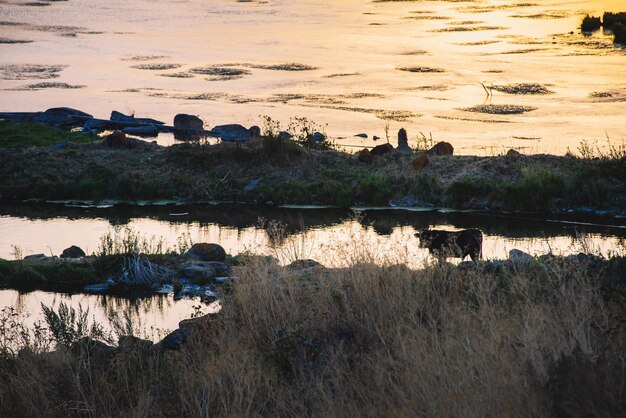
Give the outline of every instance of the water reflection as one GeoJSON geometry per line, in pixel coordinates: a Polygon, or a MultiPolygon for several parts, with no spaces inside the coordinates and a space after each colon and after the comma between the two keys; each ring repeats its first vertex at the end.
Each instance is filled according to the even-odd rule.
{"type": "Polygon", "coordinates": [[[13,290],[0,290],[0,309],[11,307],[23,318],[25,323],[31,325],[38,321],[44,323],[41,304],[56,309],[63,303],[75,309],[80,307],[84,310],[89,309],[89,321],[101,324],[105,330],[111,332],[115,330],[114,324],[125,329],[130,326],[135,334],[155,341],[161,338],[170,331],[177,328],[180,321],[189,318],[192,314],[200,312],[205,313],[216,312],[219,308],[219,304],[205,305],[196,300],[185,299],[174,302],[172,296],[157,295],[146,298],[132,299],[121,297],[97,295],[54,293],[50,292],[38,291],[23,293],[13,290]]]}
{"type": "Polygon", "coordinates": [[[310,209],[227,204],[178,206],[145,206],[117,205],[110,208],[84,208],[45,204],[5,204],[0,209],[0,257],[11,259],[14,245],[20,247],[24,254],[38,253],[57,254],[70,245],[78,245],[88,253],[97,251],[100,237],[107,233],[116,233],[116,226],[128,227],[147,237],[163,237],[173,250],[178,238],[185,235],[195,242],[217,242],[233,255],[246,251],[280,256],[282,262],[289,262],[293,256],[281,255],[287,248],[293,253],[294,247],[300,248],[300,257],[311,258],[334,265],[338,262],[332,254],[340,250],[337,246],[350,246],[354,241],[367,248],[406,248],[409,265],[426,252],[418,248],[414,232],[426,228],[458,229],[477,228],[485,233],[484,255],[488,258],[504,258],[512,247],[533,253],[553,252],[566,254],[580,250],[583,244],[606,254],[623,248],[626,227],[624,220],[609,218],[589,218],[582,222],[569,223],[567,216],[550,220],[501,214],[449,212],[417,210],[366,209],[357,216],[349,209],[324,208],[310,209]],[[283,225],[284,241],[273,241],[270,226],[277,223],[283,225]]]}

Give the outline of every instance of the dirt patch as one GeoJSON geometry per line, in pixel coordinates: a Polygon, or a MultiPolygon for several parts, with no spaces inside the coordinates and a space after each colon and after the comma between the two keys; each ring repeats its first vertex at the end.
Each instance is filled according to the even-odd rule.
{"type": "Polygon", "coordinates": [[[536,13],[517,13],[509,16],[515,18],[538,19],[544,20],[551,19],[561,19],[566,18],[572,15],[572,12],[564,10],[547,10],[542,12],[536,13]]]}
{"type": "Polygon", "coordinates": [[[465,108],[460,108],[459,110],[470,112],[479,113],[502,115],[507,115],[522,114],[528,112],[533,111],[537,109],[537,107],[530,106],[516,105],[511,105],[507,104],[503,105],[486,104],[465,108]]]}
{"type": "Polygon", "coordinates": [[[445,28],[435,29],[431,30],[431,32],[467,32],[482,31],[505,30],[509,28],[498,26],[494,26],[484,25],[482,26],[454,26],[445,28]]]}
{"type": "Polygon", "coordinates": [[[434,117],[439,119],[450,120],[454,120],[468,122],[472,122],[485,123],[496,124],[513,123],[513,122],[506,120],[481,119],[475,118],[469,118],[455,117],[444,115],[435,115],[434,117]]]}
{"type": "Polygon", "coordinates": [[[626,89],[621,90],[613,90],[596,92],[592,92],[587,96],[591,99],[596,102],[603,103],[609,103],[626,102],[626,89]]]}
{"type": "Polygon", "coordinates": [[[58,73],[68,66],[66,65],[49,65],[27,64],[19,64],[15,65],[6,65],[0,66],[0,78],[7,80],[17,80],[40,79],[50,79],[59,77],[58,73]]]}
{"type": "Polygon", "coordinates": [[[278,71],[309,71],[318,69],[318,67],[313,66],[305,64],[297,63],[286,63],[282,64],[260,65],[257,64],[249,65],[253,68],[278,71]]]}
{"type": "Polygon", "coordinates": [[[168,56],[162,55],[136,55],[134,56],[129,56],[121,58],[121,61],[148,61],[166,58],[168,58],[168,56]]]}
{"type": "Polygon", "coordinates": [[[161,74],[159,75],[165,77],[178,78],[192,78],[195,76],[194,75],[189,73],[183,72],[178,72],[176,73],[167,73],[161,74]]]}
{"type": "Polygon", "coordinates": [[[204,75],[210,76],[205,80],[211,81],[230,80],[234,79],[238,79],[250,74],[250,71],[245,69],[228,67],[218,66],[208,66],[206,67],[200,67],[192,68],[189,72],[193,74],[204,75]]]}
{"type": "Polygon", "coordinates": [[[321,77],[324,78],[337,78],[344,77],[359,76],[363,74],[356,72],[354,73],[336,73],[323,76],[321,77]]]}
{"type": "Polygon", "coordinates": [[[145,70],[157,71],[175,69],[179,68],[182,66],[180,64],[168,63],[151,63],[149,64],[140,64],[132,66],[131,68],[145,70]]]}
{"type": "Polygon", "coordinates": [[[519,84],[497,85],[492,86],[492,89],[498,91],[503,92],[508,94],[529,95],[542,95],[555,93],[544,86],[540,84],[536,83],[517,83],[519,84]]]}
{"type": "Polygon", "coordinates": [[[9,90],[18,91],[35,91],[47,89],[79,89],[87,86],[81,85],[71,85],[66,83],[54,82],[40,82],[42,83],[37,83],[19,87],[9,90]]]}
{"type": "Polygon", "coordinates": [[[34,42],[32,40],[18,39],[12,39],[8,38],[0,37],[0,44],[21,44],[30,43],[34,42]]]}
{"type": "Polygon", "coordinates": [[[446,71],[440,68],[439,68],[423,66],[406,66],[402,67],[397,67],[397,70],[416,73],[441,73],[446,71]]]}
{"type": "Polygon", "coordinates": [[[470,42],[458,43],[454,43],[454,45],[467,46],[479,46],[493,44],[498,43],[501,41],[493,40],[484,40],[482,41],[470,42]]]}

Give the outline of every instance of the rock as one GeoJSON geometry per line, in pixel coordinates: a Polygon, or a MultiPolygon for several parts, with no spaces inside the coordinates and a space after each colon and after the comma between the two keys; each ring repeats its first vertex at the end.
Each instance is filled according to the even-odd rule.
{"type": "Polygon", "coordinates": [[[373,139],[375,141],[379,140],[381,138],[377,136],[373,136],[372,140],[373,139]]]}
{"type": "Polygon", "coordinates": [[[215,283],[222,284],[230,282],[238,279],[238,277],[236,276],[226,276],[224,277],[215,277],[214,280],[215,283]]]}
{"type": "Polygon", "coordinates": [[[419,155],[411,162],[411,164],[416,171],[417,171],[421,170],[429,165],[429,163],[428,156],[424,153],[423,153],[419,155]]]}
{"type": "Polygon", "coordinates": [[[222,125],[216,126],[211,129],[211,133],[216,135],[220,137],[223,142],[246,142],[250,140],[252,136],[250,130],[241,125],[237,124],[230,124],[226,125],[222,125]]]}
{"type": "Polygon", "coordinates": [[[199,259],[203,261],[219,261],[224,262],[226,254],[224,248],[217,244],[211,243],[196,243],[184,254],[187,256],[191,256],[199,259]]]}
{"type": "Polygon", "coordinates": [[[314,142],[316,142],[320,143],[325,141],[327,136],[320,132],[315,132],[309,136],[308,139],[314,142]]]}
{"type": "Polygon", "coordinates": [[[115,131],[107,136],[104,141],[108,147],[123,147],[128,144],[128,140],[125,133],[121,131],[115,131]]]}
{"type": "Polygon", "coordinates": [[[122,130],[125,134],[134,135],[142,137],[157,137],[160,131],[158,127],[154,125],[146,125],[144,126],[130,127],[126,127],[122,130]]]}
{"type": "Polygon", "coordinates": [[[255,125],[251,127],[250,126],[249,130],[251,137],[251,139],[256,139],[261,137],[261,128],[255,125]]]}
{"type": "Polygon", "coordinates": [[[197,329],[207,329],[217,316],[214,312],[209,314],[194,318],[185,319],[179,322],[179,329],[183,329],[189,334],[193,333],[197,329]]]}
{"type": "Polygon", "coordinates": [[[23,257],[23,260],[37,260],[46,259],[47,257],[46,255],[42,253],[37,253],[39,254],[26,255],[28,256],[23,257]]]}
{"type": "Polygon", "coordinates": [[[507,157],[510,158],[517,158],[521,156],[522,154],[519,152],[513,149],[509,149],[506,154],[507,157]]]}
{"type": "Polygon", "coordinates": [[[116,111],[112,111],[110,118],[111,121],[124,122],[129,122],[135,124],[158,125],[164,125],[164,122],[149,118],[135,118],[134,115],[129,116],[125,115],[120,112],[116,111]]]}
{"type": "Polygon", "coordinates": [[[474,261],[469,260],[467,261],[463,261],[458,264],[458,267],[462,269],[466,269],[473,268],[477,267],[477,263],[474,261]]]}
{"type": "Polygon", "coordinates": [[[182,114],[177,114],[174,119],[174,129],[181,131],[193,131],[197,132],[200,131],[204,131],[204,124],[202,120],[198,117],[194,115],[182,114]]]}
{"type": "Polygon", "coordinates": [[[362,163],[368,164],[372,164],[373,160],[373,156],[370,151],[367,148],[362,150],[357,153],[357,160],[362,163]]]}
{"type": "Polygon", "coordinates": [[[81,126],[88,120],[93,118],[93,116],[79,110],[65,107],[60,107],[58,108],[52,108],[48,109],[44,112],[39,112],[33,117],[32,122],[46,124],[53,126],[65,127],[68,126],[81,126]]]}
{"type": "Polygon", "coordinates": [[[88,119],[83,125],[83,132],[90,133],[98,133],[108,129],[108,122],[100,119],[88,119]]]}
{"type": "Polygon", "coordinates": [[[384,143],[386,144],[382,144],[375,147],[370,151],[372,155],[377,156],[381,156],[390,152],[394,150],[393,146],[388,143],[384,143]]]}
{"type": "Polygon", "coordinates": [[[176,350],[180,349],[183,344],[191,334],[190,332],[183,329],[178,328],[169,334],[165,337],[158,343],[153,346],[155,348],[160,348],[164,350],[176,350]]]}
{"type": "Polygon", "coordinates": [[[296,260],[288,265],[287,268],[292,269],[308,269],[318,267],[322,267],[323,269],[323,265],[316,261],[311,259],[298,259],[300,260],[296,260]]]}
{"type": "Polygon", "coordinates": [[[182,275],[187,278],[197,283],[207,283],[216,276],[216,270],[209,266],[203,266],[192,264],[193,265],[184,266],[181,271],[182,275]]]}
{"type": "Polygon", "coordinates": [[[443,156],[448,155],[453,155],[454,148],[453,147],[450,143],[442,141],[434,145],[428,152],[428,154],[433,155],[443,156]]]}
{"type": "Polygon", "coordinates": [[[84,251],[79,247],[78,246],[72,245],[71,247],[64,249],[61,255],[60,254],[60,258],[78,258],[85,257],[86,255],[84,251]]]}
{"type": "Polygon", "coordinates": [[[100,341],[87,337],[83,337],[71,344],[70,351],[77,356],[88,356],[97,361],[106,360],[115,354],[115,347],[110,346],[100,341]]]}
{"type": "Polygon", "coordinates": [[[166,294],[173,293],[174,291],[174,286],[170,284],[164,284],[157,290],[154,292],[161,294],[166,294]]]}
{"type": "Polygon", "coordinates": [[[526,264],[531,262],[534,261],[534,257],[533,257],[529,254],[518,249],[513,249],[509,251],[509,259],[517,264],[526,264]]]}
{"type": "Polygon", "coordinates": [[[120,350],[127,351],[135,351],[139,352],[144,353],[150,350],[154,344],[152,341],[143,339],[133,336],[120,336],[118,342],[118,346],[120,350]]]}
{"type": "Polygon", "coordinates": [[[247,184],[243,189],[244,193],[248,193],[252,191],[261,183],[262,179],[260,178],[256,179],[254,179],[247,184]]]}
{"type": "Polygon", "coordinates": [[[406,153],[411,153],[412,151],[408,144],[408,138],[406,130],[402,127],[398,132],[398,144],[397,149],[399,152],[406,153]]]}
{"type": "Polygon", "coordinates": [[[482,198],[472,197],[467,202],[463,203],[463,209],[478,210],[489,210],[491,202],[490,199],[486,198],[482,198]]]}
{"type": "Polygon", "coordinates": [[[0,112],[0,119],[9,120],[18,123],[28,122],[32,122],[33,118],[40,112],[0,112]]]}
{"type": "Polygon", "coordinates": [[[53,145],[52,148],[53,150],[57,150],[67,148],[69,145],[69,141],[67,140],[64,141],[53,145]]]}
{"type": "Polygon", "coordinates": [[[107,283],[104,283],[100,284],[87,285],[83,288],[83,292],[87,293],[98,294],[103,294],[107,293],[110,289],[111,285],[107,283]]]}
{"type": "Polygon", "coordinates": [[[185,284],[174,296],[174,300],[179,300],[185,298],[201,297],[202,298],[209,298],[213,299],[218,297],[218,294],[214,291],[214,287],[210,285],[206,285],[202,286],[194,284],[185,284]]]}
{"type": "Polygon", "coordinates": [[[504,271],[505,263],[504,261],[498,260],[494,260],[488,262],[485,267],[485,272],[494,273],[501,273],[504,271]]]}
{"type": "Polygon", "coordinates": [[[286,131],[280,131],[278,135],[278,138],[282,140],[287,140],[293,138],[293,135],[286,131]]]}

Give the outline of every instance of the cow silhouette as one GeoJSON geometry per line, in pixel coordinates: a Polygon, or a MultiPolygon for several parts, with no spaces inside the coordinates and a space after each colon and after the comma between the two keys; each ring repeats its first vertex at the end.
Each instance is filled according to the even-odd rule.
{"type": "Polygon", "coordinates": [[[477,229],[468,229],[460,231],[450,232],[452,231],[434,230],[426,229],[415,234],[419,239],[419,248],[428,248],[429,252],[440,258],[454,257],[458,257],[462,259],[469,255],[473,262],[482,258],[482,251],[483,233],[477,229]]]}

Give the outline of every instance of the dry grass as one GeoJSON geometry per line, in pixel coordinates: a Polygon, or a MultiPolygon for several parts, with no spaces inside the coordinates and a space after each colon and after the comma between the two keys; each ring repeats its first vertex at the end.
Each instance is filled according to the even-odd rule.
{"type": "MultiPolygon", "coordinates": [[[[111,355],[88,347],[68,349],[61,346],[50,354],[28,338],[21,338],[22,351],[6,351],[0,358],[0,416],[456,416],[517,416],[584,415],[601,411],[608,417],[623,410],[626,392],[623,357],[626,352],[623,322],[615,322],[616,315],[623,314],[623,304],[608,303],[602,298],[599,276],[574,263],[548,262],[491,273],[478,269],[465,270],[446,264],[432,264],[421,270],[410,270],[400,262],[405,256],[403,251],[374,254],[360,249],[357,241],[336,249],[337,259],[349,260],[348,267],[333,269],[316,268],[294,271],[264,257],[251,257],[234,273],[240,278],[224,298],[220,315],[204,319],[181,351],[159,354],[124,348],[111,355]]],[[[0,336],[0,348],[11,333],[5,329],[0,336]]]]}

